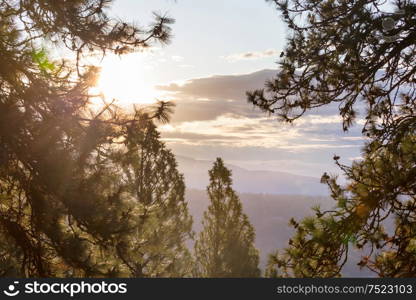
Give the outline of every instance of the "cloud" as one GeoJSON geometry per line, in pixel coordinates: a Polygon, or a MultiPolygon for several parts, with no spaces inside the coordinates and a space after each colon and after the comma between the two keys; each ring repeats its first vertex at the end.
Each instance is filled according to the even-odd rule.
{"type": "MultiPolygon", "coordinates": [[[[248,74],[230,75],[218,75],[202,78],[197,78],[180,82],[175,82],[170,84],[157,86],[157,89],[168,94],[170,99],[174,100],[177,105],[175,113],[173,116],[173,122],[179,122],[197,120],[205,120],[214,119],[225,113],[230,113],[237,114],[248,117],[255,117],[264,116],[265,114],[247,102],[246,92],[264,87],[266,81],[275,77],[278,71],[270,69],[267,69],[248,74]]],[[[321,122],[322,116],[326,116],[333,119],[333,123],[339,123],[340,118],[336,116],[339,110],[338,103],[314,109],[309,114],[319,115],[314,122],[321,122]]],[[[302,118],[296,121],[302,123],[302,118]]],[[[340,127],[336,128],[337,132],[340,127]]]]}
{"type": "Polygon", "coordinates": [[[268,57],[277,56],[279,55],[279,51],[274,49],[267,49],[269,50],[259,51],[252,51],[240,53],[233,54],[226,56],[222,56],[220,57],[230,62],[232,62],[244,60],[255,60],[264,58],[268,57]]]}
{"type": "Polygon", "coordinates": [[[289,151],[304,151],[310,149],[328,149],[349,148],[357,147],[357,143],[332,136],[322,135],[317,134],[313,135],[306,135],[303,131],[304,126],[313,127],[318,131],[320,126],[330,126],[335,124],[332,118],[321,118],[321,122],[316,122],[320,116],[305,116],[304,122],[294,125],[277,122],[275,119],[267,117],[249,117],[228,113],[219,116],[214,119],[208,120],[189,121],[169,124],[160,128],[164,139],[170,142],[177,142],[195,145],[211,145],[215,144],[225,146],[241,148],[242,147],[256,147],[285,149],[289,151]]]}
{"type": "Polygon", "coordinates": [[[161,91],[166,92],[169,96],[178,105],[173,116],[173,122],[214,119],[219,116],[225,113],[230,113],[253,117],[258,116],[264,116],[265,115],[246,102],[246,91],[262,88],[266,80],[273,78],[277,71],[275,70],[264,70],[250,74],[214,76],[205,78],[198,78],[179,83],[174,83],[156,87],[161,91]]]}
{"type": "Polygon", "coordinates": [[[156,87],[160,90],[173,93],[182,96],[189,96],[201,98],[218,99],[218,98],[225,99],[246,99],[245,95],[246,91],[264,87],[265,81],[273,78],[276,74],[278,70],[263,70],[254,73],[234,75],[217,75],[209,77],[192,79],[180,84],[176,83],[172,83],[167,85],[161,85],[156,87]]]}
{"type": "Polygon", "coordinates": [[[189,64],[181,64],[183,65],[179,65],[179,67],[184,68],[194,68],[194,66],[189,64]]]}
{"type": "Polygon", "coordinates": [[[171,59],[176,62],[182,62],[184,59],[184,57],[176,55],[175,56],[171,56],[171,59]]]}
{"type": "Polygon", "coordinates": [[[266,80],[273,78],[278,70],[263,70],[249,74],[229,75],[219,75],[203,78],[197,78],[178,83],[174,83],[158,87],[158,89],[167,93],[176,102],[176,108],[171,123],[160,127],[162,137],[174,151],[178,154],[201,159],[213,159],[218,156],[230,159],[244,161],[263,161],[265,166],[271,160],[276,161],[270,168],[279,171],[279,165],[286,171],[293,171],[299,174],[303,172],[311,175],[334,170],[332,156],[336,154],[344,158],[356,157],[360,155],[360,149],[363,144],[360,121],[346,133],[342,131],[342,127],[338,104],[320,107],[313,110],[291,124],[279,122],[275,116],[268,116],[247,102],[246,91],[262,88],[266,80]],[[286,164],[279,164],[280,160],[291,160],[286,164]]]}

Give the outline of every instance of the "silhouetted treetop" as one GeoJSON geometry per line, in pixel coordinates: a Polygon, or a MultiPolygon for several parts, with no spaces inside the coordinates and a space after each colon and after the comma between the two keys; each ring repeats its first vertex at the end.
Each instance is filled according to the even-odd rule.
{"type": "Polygon", "coordinates": [[[210,204],[204,214],[203,223],[204,228],[195,244],[196,274],[199,277],[260,277],[260,271],[258,267],[259,259],[258,250],[254,247],[255,232],[246,214],[244,214],[241,202],[238,196],[232,188],[231,171],[226,168],[222,159],[218,157],[209,173],[210,183],[207,188],[208,195],[210,199],[210,204]]]}
{"type": "Polygon", "coordinates": [[[169,42],[170,32],[168,25],[172,24],[173,20],[166,16],[155,14],[155,21],[147,28],[141,28],[127,22],[110,17],[108,13],[108,9],[113,1],[109,0],[65,0],[61,1],[45,0],[14,0],[1,2],[0,7],[3,12],[2,16],[15,25],[12,31],[22,33],[18,40],[10,46],[22,46],[28,42],[34,42],[41,38],[47,38],[52,42],[65,45],[69,49],[79,54],[86,50],[91,50],[113,51],[117,54],[122,54],[130,50],[149,46],[151,42],[158,41],[164,43],[169,42]]]}
{"type": "Polygon", "coordinates": [[[276,5],[289,29],[289,35],[283,57],[279,62],[279,70],[276,78],[267,82],[265,90],[259,90],[248,93],[248,100],[266,112],[277,115],[282,119],[290,122],[298,118],[311,109],[338,102],[339,112],[343,119],[343,129],[347,130],[356,118],[360,106],[365,108],[360,111],[366,119],[365,131],[374,130],[378,123],[383,123],[383,127],[389,126],[396,118],[396,111],[402,111],[401,121],[406,122],[413,117],[415,106],[416,63],[415,59],[416,27],[416,4],[412,1],[387,1],[389,5],[385,5],[386,1],[370,0],[326,0],[322,1],[312,0],[269,0],[276,5]],[[401,95],[405,88],[406,95],[401,95]],[[408,111],[404,116],[403,111],[408,111]]]}

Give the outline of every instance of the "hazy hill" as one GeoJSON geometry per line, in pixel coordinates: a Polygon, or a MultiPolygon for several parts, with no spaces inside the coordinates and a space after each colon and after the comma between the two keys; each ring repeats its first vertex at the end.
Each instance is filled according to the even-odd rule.
{"type": "MultiPolygon", "coordinates": [[[[232,171],[233,182],[233,186],[236,191],[243,193],[255,193],[295,195],[328,195],[327,187],[321,183],[319,178],[305,176],[301,176],[283,172],[267,171],[253,171],[241,168],[237,166],[226,164],[232,171]]],[[[212,162],[205,160],[197,160],[190,158],[176,155],[178,163],[179,169],[184,174],[187,188],[203,190],[209,184],[208,174],[208,170],[212,168],[212,162]]]]}
{"type": "MultiPolygon", "coordinates": [[[[328,197],[320,196],[285,195],[249,194],[243,193],[239,195],[243,205],[244,211],[248,216],[256,231],[256,247],[260,250],[261,258],[261,267],[264,268],[268,254],[277,249],[282,249],[286,247],[287,243],[293,232],[292,228],[288,226],[289,219],[293,217],[298,220],[308,215],[314,214],[310,207],[320,204],[322,208],[330,208],[335,204],[333,200],[328,197]]],[[[209,201],[205,191],[200,190],[188,189],[186,197],[189,203],[189,208],[194,220],[194,231],[199,232],[202,227],[201,223],[203,212],[207,208],[209,201]]],[[[365,271],[360,271],[356,265],[359,260],[360,254],[356,252],[353,253],[349,263],[344,269],[344,276],[368,276],[372,274],[365,271]]]]}

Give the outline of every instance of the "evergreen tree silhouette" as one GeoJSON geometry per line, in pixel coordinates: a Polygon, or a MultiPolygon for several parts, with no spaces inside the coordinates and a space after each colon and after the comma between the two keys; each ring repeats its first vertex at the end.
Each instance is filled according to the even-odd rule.
{"type": "Polygon", "coordinates": [[[242,205],[237,195],[232,188],[231,172],[224,165],[222,159],[217,158],[212,169],[209,171],[210,183],[207,189],[210,201],[210,205],[204,214],[203,223],[203,231],[200,233],[195,245],[195,252],[198,276],[205,277],[257,277],[261,274],[258,265],[259,259],[258,252],[254,245],[255,234],[254,229],[250,223],[247,216],[242,212],[242,205]]]}

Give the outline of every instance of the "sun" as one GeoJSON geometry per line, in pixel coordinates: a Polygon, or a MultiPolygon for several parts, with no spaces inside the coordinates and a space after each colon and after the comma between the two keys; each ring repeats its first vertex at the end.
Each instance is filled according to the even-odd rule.
{"type": "Polygon", "coordinates": [[[154,103],[157,99],[159,94],[146,75],[151,72],[144,62],[144,58],[138,53],[132,53],[121,57],[112,55],[104,58],[100,65],[101,69],[96,88],[104,96],[107,101],[114,99],[117,104],[123,106],[134,104],[149,104],[154,103]]]}

